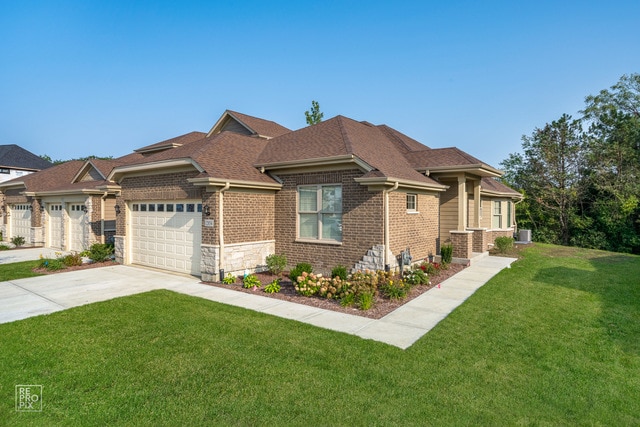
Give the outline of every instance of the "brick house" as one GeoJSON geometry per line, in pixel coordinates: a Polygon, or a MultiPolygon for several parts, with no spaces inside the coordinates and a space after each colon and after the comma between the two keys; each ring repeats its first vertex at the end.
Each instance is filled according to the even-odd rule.
{"type": "MultiPolygon", "coordinates": [[[[122,263],[143,265],[202,276],[203,280],[217,280],[223,272],[237,273],[262,267],[268,254],[286,254],[290,268],[299,262],[310,262],[317,271],[329,272],[337,264],[353,269],[395,267],[397,254],[409,247],[415,261],[439,252],[442,243],[452,241],[456,258],[470,258],[473,252],[485,252],[496,236],[515,233],[515,204],[522,196],[494,179],[502,173],[456,148],[432,149],[387,126],[360,122],[341,116],[294,131],[269,121],[227,110],[207,133],[194,132],[135,150],[132,154],[106,163],[90,162],[64,167],[76,171],[66,183],[61,178],[48,189],[37,188],[37,184],[0,186],[2,192],[32,204],[35,211],[44,204],[43,214],[32,219],[32,228],[45,230],[53,216],[46,207],[58,204],[58,197],[85,196],[83,204],[96,225],[86,240],[104,241],[109,224],[115,224],[116,259],[122,263]]],[[[41,242],[50,245],[43,230],[41,242]]],[[[67,211],[69,202],[60,209],[67,211]]]]}

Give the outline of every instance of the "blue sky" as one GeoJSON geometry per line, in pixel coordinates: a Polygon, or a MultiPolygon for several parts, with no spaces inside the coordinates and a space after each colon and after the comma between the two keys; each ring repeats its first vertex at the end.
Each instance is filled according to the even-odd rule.
{"type": "Polygon", "coordinates": [[[496,167],[511,153],[521,151],[521,137],[566,113],[578,116],[586,96],[614,85],[623,74],[640,72],[640,1],[396,1],[392,2],[210,1],[20,1],[0,0],[0,144],[17,144],[38,155],[46,154],[57,160],[93,155],[118,157],[140,147],[195,130],[207,131],[227,108],[274,121],[293,129],[305,126],[304,111],[317,99],[326,119],[339,114],[377,124],[387,124],[433,148],[455,146],[496,167]]]}

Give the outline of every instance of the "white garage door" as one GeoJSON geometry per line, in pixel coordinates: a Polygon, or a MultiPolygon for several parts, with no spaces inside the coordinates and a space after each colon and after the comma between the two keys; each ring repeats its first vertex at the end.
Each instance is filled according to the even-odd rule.
{"type": "Polygon", "coordinates": [[[132,262],[138,264],[190,274],[200,275],[202,204],[195,200],[185,200],[171,203],[161,202],[131,202],[131,244],[132,262]]]}
{"type": "Polygon", "coordinates": [[[69,219],[70,225],[69,229],[70,233],[70,239],[69,250],[79,252],[89,248],[85,248],[85,229],[86,215],[82,210],[83,204],[71,204],[69,207],[69,219]]]}
{"type": "Polygon", "coordinates": [[[14,205],[11,211],[11,237],[15,237],[22,236],[25,240],[25,244],[29,244],[32,243],[30,238],[31,232],[31,210],[29,209],[30,205],[25,204],[23,205],[14,205]]]}
{"type": "Polygon", "coordinates": [[[48,243],[50,247],[55,248],[62,249],[63,221],[63,216],[62,205],[58,204],[50,204],[48,207],[49,220],[47,226],[48,224],[48,234],[49,238],[48,243]]]}

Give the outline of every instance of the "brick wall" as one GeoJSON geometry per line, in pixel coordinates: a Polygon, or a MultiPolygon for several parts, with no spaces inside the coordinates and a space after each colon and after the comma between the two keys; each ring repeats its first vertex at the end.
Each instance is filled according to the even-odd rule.
{"type": "Polygon", "coordinates": [[[126,202],[134,200],[165,200],[169,201],[173,200],[196,199],[201,200],[203,195],[204,190],[200,187],[195,187],[186,180],[199,174],[196,170],[188,172],[178,172],[159,175],[154,175],[131,177],[124,178],[121,183],[121,194],[116,198],[116,202],[120,207],[121,212],[116,219],[116,235],[123,236],[126,234],[126,202]]]}
{"type": "Polygon", "coordinates": [[[407,192],[395,191],[389,193],[390,233],[389,239],[390,249],[394,256],[398,256],[405,248],[409,248],[414,262],[426,258],[430,253],[436,254],[436,243],[439,236],[439,195],[417,194],[417,213],[408,213],[406,207],[407,192]]]}
{"type": "Polygon", "coordinates": [[[275,238],[274,224],[275,208],[275,196],[273,192],[239,191],[228,190],[224,194],[224,236],[225,244],[271,240],[275,238]]]}
{"type": "Polygon", "coordinates": [[[473,245],[473,232],[467,231],[451,231],[450,234],[451,243],[453,247],[453,257],[456,258],[470,259],[472,257],[473,245]]]}
{"type": "Polygon", "coordinates": [[[318,272],[328,272],[334,267],[339,264],[350,268],[363,258],[373,246],[383,244],[383,200],[381,192],[371,192],[365,187],[355,182],[354,178],[362,176],[362,172],[358,170],[346,170],[348,171],[323,172],[300,174],[277,175],[283,182],[283,187],[275,196],[275,223],[276,253],[286,255],[290,268],[301,262],[310,262],[318,272]],[[296,241],[297,205],[297,186],[307,184],[342,184],[342,244],[330,244],[296,241]]]}

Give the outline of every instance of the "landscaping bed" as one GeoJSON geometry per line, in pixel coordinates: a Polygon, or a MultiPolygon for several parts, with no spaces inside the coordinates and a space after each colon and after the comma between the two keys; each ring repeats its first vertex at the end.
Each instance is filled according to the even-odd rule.
{"type": "MultiPolygon", "coordinates": [[[[264,293],[265,286],[275,280],[277,276],[267,272],[255,273],[262,286],[255,289],[251,288],[243,288],[242,277],[238,277],[234,284],[226,284],[219,282],[202,282],[208,285],[232,290],[306,305],[329,310],[375,319],[379,319],[432,288],[437,286],[450,277],[463,270],[465,266],[458,264],[449,264],[447,269],[440,269],[437,274],[429,276],[430,285],[417,285],[412,287],[405,298],[397,299],[384,298],[378,291],[374,296],[373,306],[367,310],[362,310],[353,306],[349,307],[342,306],[338,300],[315,296],[303,296],[297,292],[287,274],[283,274],[280,284],[281,288],[278,293],[264,293]]],[[[399,280],[399,276],[394,279],[399,280]]]]}

